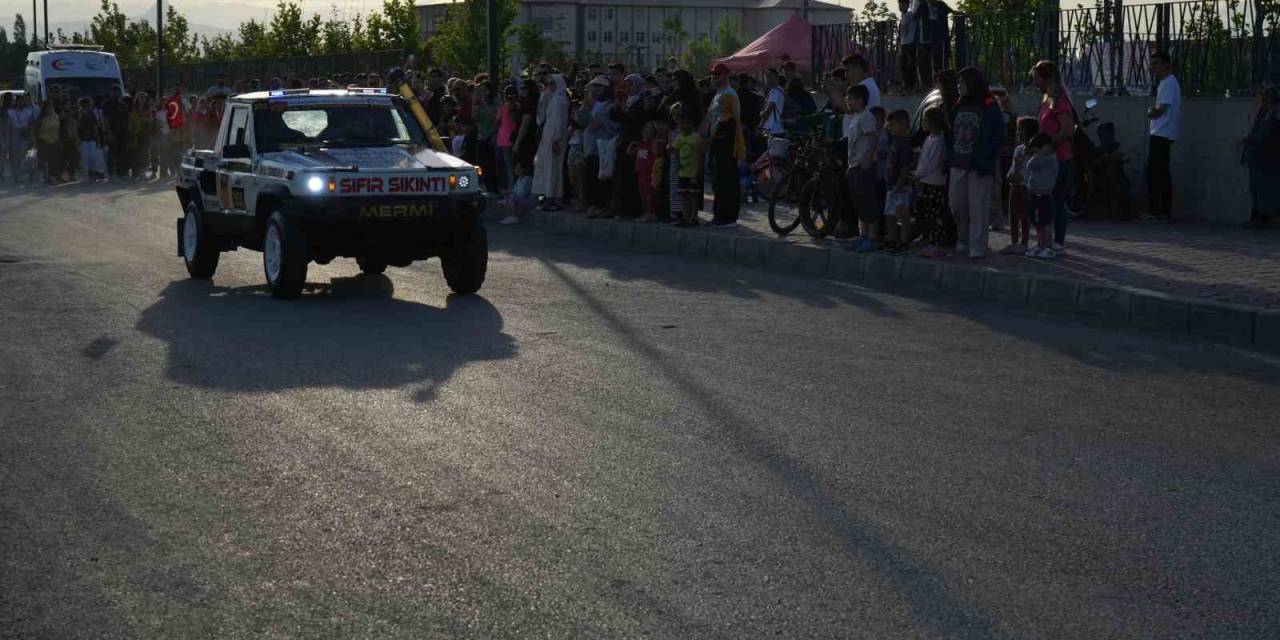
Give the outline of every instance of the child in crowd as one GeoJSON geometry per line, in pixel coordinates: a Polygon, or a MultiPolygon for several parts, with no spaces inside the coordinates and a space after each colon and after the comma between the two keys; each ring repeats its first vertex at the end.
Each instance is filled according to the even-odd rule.
{"type": "Polygon", "coordinates": [[[585,182],[580,177],[585,158],[582,142],[582,130],[573,122],[570,137],[569,135],[566,160],[567,164],[567,177],[571,177],[572,187],[575,201],[574,212],[583,213],[587,207],[585,188],[585,182]]]}
{"type": "Polygon", "coordinates": [[[919,254],[924,257],[938,257],[942,255],[942,247],[947,233],[945,220],[947,168],[946,161],[947,144],[944,136],[947,126],[945,112],[937,105],[926,109],[923,115],[925,129],[928,133],[915,168],[912,174],[918,185],[915,214],[922,229],[925,245],[919,254]]]}
{"type": "Polygon", "coordinates": [[[1054,208],[1053,192],[1058,176],[1059,166],[1050,135],[1039,132],[1026,146],[1027,160],[1023,170],[1028,194],[1027,207],[1031,222],[1037,229],[1037,246],[1027,251],[1025,255],[1032,258],[1047,259],[1057,258],[1057,254],[1051,246],[1054,208]]]}
{"type": "Polygon", "coordinates": [[[865,85],[853,85],[846,92],[847,112],[843,119],[848,151],[848,169],[846,174],[853,213],[858,222],[859,237],[849,246],[850,250],[862,253],[874,251],[877,224],[882,208],[876,201],[875,161],[879,138],[875,119],[867,107],[870,92],[865,85]]]}
{"type": "Polygon", "coordinates": [[[79,99],[80,113],[77,124],[78,150],[85,176],[89,181],[100,181],[105,179],[106,175],[105,157],[102,150],[102,143],[103,137],[99,119],[94,112],[91,101],[88,97],[79,99]]]}
{"type": "Polygon", "coordinates": [[[1017,120],[1016,129],[1017,146],[1012,150],[1011,163],[1007,174],[1008,192],[1008,208],[1010,224],[1011,244],[1000,251],[1004,254],[1015,255],[1026,255],[1030,235],[1030,229],[1027,211],[1027,192],[1024,171],[1027,158],[1027,145],[1039,132],[1038,121],[1032,117],[1022,117],[1017,120]]]}
{"type": "Polygon", "coordinates": [[[678,120],[679,106],[678,104],[671,108],[670,112],[672,121],[675,126],[669,129],[667,135],[667,162],[665,176],[666,184],[663,190],[666,195],[668,206],[668,216],[666,222],[673,224],[683,220],[684,202],[684,195],[680,189],[680,162],[679,151],[675,144],[675,140],[680,134],[678,120]]]}
{"type": "Polygon", "coordinates": [[[699,225],[696,213],[702,193],[702,188],[698,181],[698,171],[702,163],[703,139],[697,132],[693,116],[685,114],[683,109],[677,109],[674,114],[679,124],[679,134],[673,142],[679,161],[679,189],[682,201],[682,218],[674,225],[680,227],[695,227],[699,225]]]}
{"type": "Polygon", "coordinates": [[[647,178],[652,189],[654,221],[664,221],[668,216],[670,207],[664,182],[668,154],[669,126],[665,120],[656,120],[651,122],[654,128],[651,148],[652,166],[651,174],[647,178]]]}
{"type": "MultiPolygon", "coordinates": [[[[869,109],[875,119],[878,139],[876,158],[876,204],[883,211],[885,206],[888,189],[887,174],[887,162],[892,134],[888,130],[886,112],[882,106],[874,106],[869,109]]],[[[883,240],[887,231],[882,224],[877,240],[883,240]]]]}
{"type": "Polygon", "coordinates": [[[899,253],[908,249],[912,239],[910,210],[911,202],[910,168],[913,158],[913,153],[909,135],[909,113],[900,109],[889,114],[886,129],[890,137],[885,146],[885,180],[887,188],[884,212],[885,222],[883,250],[899,253]]]}
{"type": "Polygon", "coordinates": [[[634,172],[636,176],[637,191],[640,198],[643,214],[638,221],[645,223],[655,222],[657,218],[654,214],[654,192],[652,179],[654,159],[654,122],[648,122],[643,126],[640,141],[632,143],[631,153],[634,154],[634,172]]]}

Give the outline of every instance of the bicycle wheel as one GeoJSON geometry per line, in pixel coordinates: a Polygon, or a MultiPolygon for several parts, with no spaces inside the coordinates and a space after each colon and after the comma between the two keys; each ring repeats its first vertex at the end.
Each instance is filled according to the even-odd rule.
{"type": "Polygon", "coordinates": [[[772,202],[786,193],[788,172],[781,161],[774,160],[752,170],[752,182],[757,193],[767,201],[772,202]]]}
{"type": "Polygon", "coordinates": [[[807,233],[813,238],[823,238],[833,233],[839,221],[840,202],[839,197],[840,193],[835,174],[823,174],[812,178],[804,185],[800,195],[800,220],[807,233]]]}
{"type": "Polygon", "coordinates": [[[768,215],[768,222],[772,230],[779,235],[788,235],[801,223],[800,198],[801,185],[791,183],[798,183],[798,176],[792,176],[780,191],[778,197],[769,200],[768,215]]]}

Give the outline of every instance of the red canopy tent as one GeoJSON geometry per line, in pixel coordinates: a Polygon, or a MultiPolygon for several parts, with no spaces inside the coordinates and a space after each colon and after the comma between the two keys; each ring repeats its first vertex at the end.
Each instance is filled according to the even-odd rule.
{"type": "Polygon", "coordinates": [[[811,65],[811,25],[798,14],[793,14],[789,19],[766,33],[731,56],[713,61],[713,63],[724,63],[733,73],[750,73],[761,72],[770,67],[778,67],[785,58],[794,61],[800,73],[806,73],[811,65]]]}

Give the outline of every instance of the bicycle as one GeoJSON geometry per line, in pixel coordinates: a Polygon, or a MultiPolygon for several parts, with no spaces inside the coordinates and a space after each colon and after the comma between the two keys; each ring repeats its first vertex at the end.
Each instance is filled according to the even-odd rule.
{"type": "Polygon", "coordinates": [[[807,174],[806,168],[810,163],[805,156],[807,145],[803,136],[792,139],[772,135],[769,139],[769,151],[753,165],[753,182],[757,191],[768,203],[768,221],[772,230],[779,235],[788,235],[800,224],[799,209],[799,195],[807,174]]]}
{"type": "Polygon", "coordinates": [[[820,133],[809,139],[809,176],[801,190],[799,201],[800,211],[800,222],[811,237],[819,239],[832,235],[840,221],[842,211],[848,204],[847,189],[844,177],[844,166],[838,154],[834,152],[835,141],[820,133]]]}

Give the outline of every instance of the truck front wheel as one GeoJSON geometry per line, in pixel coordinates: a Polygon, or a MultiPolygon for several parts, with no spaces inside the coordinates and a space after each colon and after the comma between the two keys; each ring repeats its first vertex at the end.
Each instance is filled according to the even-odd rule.
{"type": "Polygon", "coordinates": [[[485,278],[487,267],[487,235],[477,216],[468,234],[456,240],[454,244],[441,255],[442,270],[447,283],[451,290],[458,294],[470,294],[479,290],[485,278]]]}
{"type": "Polygon", "coordinates": [[[384,273],[388,265],[388,261],[378,258],[365,256],[361,256],[356,259],[359,267],[362,273],[368,275],[375,275],[384,273]]]}
{"type": "Polygon", "coordinates": [[[264,269],[268,285],[273,296],[282,299],[296,298],[301,292],[306,281],[306,276],[309,259],[306,242],[301,230],[279,211],[274,211],[267,222],[264,235],[263,250],[264,269]]]}
{"type": "Polygon", "coordinates": [[[190,277],[194,279],[209,279],[214,275],[219,261],[220,253],[210,235],[201,209],[198,203],[194,199],[187,201],[182,227],[183,258],[190,277]]]}

